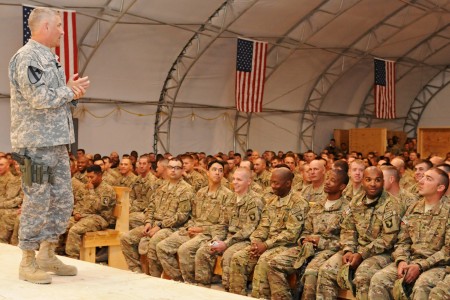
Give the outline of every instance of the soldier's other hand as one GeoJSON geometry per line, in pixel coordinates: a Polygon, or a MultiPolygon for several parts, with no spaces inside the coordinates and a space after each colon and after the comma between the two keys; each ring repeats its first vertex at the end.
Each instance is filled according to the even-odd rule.
{"type": "Polygon", "coordinates": [[[148,235],[151,228],[151,224],[150,223],[146,223],[143,230],[143,234],[146,236],[148,235]]]}
{"type": "Polygon", "coordinates": [[[358,253],[354,253],[350,262],[350,267],[355,270],[356,270],[359,265],[360,265],[363,260],[362,255],[358,253]]]}
{"type": "Polygon", "coordinates": [[[226,244],[222,241],[215,241],[215,245],[212,245],[210,248],[211,253],[223,253],[227,248],[226,244]]]}
{"type": "Polygon", "coordinates": [[[408,284],[412,283],[419,277],[420,273],[420,269],[419,265],[413,263],[405,267],[406,271],[404,278],[404,281],[408,284]]]}
{"type": "Polygon", "coordinates": [[[401,261],[398,265],[397,272],[397,277],[400,278],[404,277],[404,274],[405,276],[407,269],[405,268],[409,265],[404,261],[401,261]]]}
{"type": "Polygon", "coordinates": [[[68,87],[71,88],[75,86],[78,87],[82,87],[85,89],[89,88],[90,84],[90,82],[88,76],[83,77],[79,77],[79,74],[77,73],[73,75],[72,75],[68,81],[67,84],[68,87]]]}
{"type": "Polygon", "coordinates": [[[188,230],[188,234],[190,238],[192,238],[199,234],[203,232],[203,228],[199,227],[189,227],[188,230]]]}
{"type": "Polygon", "coordinates": [[[267,249],[267,248],[266,244],[260,241],[257,241],[252,243],[251,251],[250,251],[252,256],[257,257],[261,256],[267,249]]]}
{"type": "Polygon", "coordinates": [[[154,237],[152,236],[157,233],[161,228],[157,226],[154,226],[153,229],[152,227],[148,233],[149,238],[150,237],[154,237]]]}
{"type": "Polygon", "coordinates": [[[349,264],[351,262],[351,258],[353,254],[352,252],[347,252],[343,255],[342,259],[342,263],[345,264],[349,264]]]}
{"type": "Polygon", "coordinates": [[[77,213],[74,215],[74,220],[77,221],[79,221],[81,218],[81,214],[77,213]]]}

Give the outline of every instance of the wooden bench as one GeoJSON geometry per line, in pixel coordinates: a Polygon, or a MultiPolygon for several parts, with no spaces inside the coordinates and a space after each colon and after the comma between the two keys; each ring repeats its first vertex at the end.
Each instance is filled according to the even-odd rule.
{"type": "Polygon", "coordinates": [[[114,188],[117,198],[114,210],[114,215],[116,218],[116,224],[115,229],[109,229],[101,231],[92,232],[88,232],[83,235],[81,248],[80,249],[80,259],[84,261],[95,263],[96,253],[96,247],[103,247],[108,246],[108,264],[109,266],[121,269],[128,270],[128,266],[121,250],[120,243],[120,235],[125,232],[129,232],[129,209],[130,203],[129,199],[130,189],[127,187],[115,187],[114,188]]]}

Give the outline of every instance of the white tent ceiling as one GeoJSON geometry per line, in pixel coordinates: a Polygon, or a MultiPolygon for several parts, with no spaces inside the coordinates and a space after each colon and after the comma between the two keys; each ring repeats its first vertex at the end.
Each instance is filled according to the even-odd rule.
{"type": "MultiPolygon", "coordinates": [[[[450,0],[206,0],[77,0],[27,1],[31,5],[51,6],[76,10],[80,70],[91,78],[92,86],[74,114],[79,118],[79,146],[91,152],[109,153],[112,149],[127,153],[133,149],[143,152],[152,151],[155,136],[159,153],[169,150],[176,154],[187,150],[213,152],[247,148],[304,151],[309,148],[320,150],[331,136],[333,129],[372,126],[398,130],[409,129],[412,136],[423,118],[428,126],[445,126],[445,120],[435,123],[425,107],[434,98],[448,109],[450,105],[443,101],[450,95],[448,66],[450,62],[450,0]],[[234,107],[234,81],[237,36],[269,41],[269,51],[263,112],[251,115],[236,114],[234,107]],[[373,119],[373,57],[397,60],[397,119],[389,121],[373,119]]],[[[5,75],[10,57],[21,45],[21,2],[0,0],[0,28],[4,36],[0,48],[0,67],[5,75]]],[[[8,150],[9,86],[7,75],[0,78],[0,94],[6,95],[0,102],[0,149],[8,150]]]]}

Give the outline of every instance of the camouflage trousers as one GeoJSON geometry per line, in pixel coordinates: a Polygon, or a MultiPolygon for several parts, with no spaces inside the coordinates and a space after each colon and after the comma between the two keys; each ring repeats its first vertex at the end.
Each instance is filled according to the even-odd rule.
{"type": "Polygon", "coordinates": [[[13,235],[14,227],[15,223],[18,218],[18,209],[0,209],[0,243],[11,243],[11,240],[13,235]]]}
{"type": "MultiPolygon", "coordinates": [[[[397,268],[396,263],[392,263],[383,269],[377,272],[372,278],[369,291],[369,299],[393,299],[393,291],[394,283],[397,279],[397,268]]],[[[445,267],[436,267],[422,273],[417,279],[414,284],[413,290],[410,299],[415,300],[425,300],[429,299],[430,291],[435,287],[437,283],[443,280],[445,276],[445,267]]],[[[450,286],[446,286],[447,294],[450,286]]]]}
{"type": "Polygon", "coordinates": [[[160,277],[162,272],[162,267],[157,259],[156,248],[157,244],[172,234],[175,230],[168,228],[162,229],[155,233],[151,238],[143,235],[144,226],[139,226],[122,235],[120,239],[121,244],[121,248],[128,266],[131,271],[142,272],[142,267],[140,261],[140,255],[146,255],[149,260],[149,270],[151,276],[160,277]]]}
{"type": "Polygon", "coordinates": [[[247,295],[247,283],[253,270],[252,290],[251,297],[258,298],[270,299],[270,288],[267,277],[267,272],[269,268],[268,262],[274,257],[287,249],[287,247],[281,246],[266,250],[259,258],[250,257],[250,246],[248,246],[234,254],[231,261],[230,274],[230,292],[243,295],[247,295]]]}
{"type": "Polygon", "coordinates": [[[22,186],[24,194],[25,194],[21,210],[19,234],[19,247],[24,250],[37,250],[42,241],[48,241],[52,243],[58,242],[58,237],[65,232],[73,209],[74,198],[72,192],[71,177],[67,149],[65,145],[37,148],[27,148],[26,153],[33,161],[53,168],[54,180],[53,184],[47,183],[40,184],[34,183],[30,186],[22,186]]]}
{"type": "Polygon", "coordinates": [[[72,216],[69,222],[69,228],[67,238],[65,251],[68,256],[74,258],[79,258],[82,235],[87,232],[93,232],[103,230],[107,228],[109,224],[105,219],[98,215],[90,215],[80,219],[76,223],[72,216]]]}
{"type": "Polygon", "coordinates": [[[204,244],[212,238],[209,235],[199,234],[191,239],[188,234],[185,228],[173,233],[167,238],[157,244],[156,248],[157,256],[163,268],[165,273],[173,279],[179,281],[183,278],[185,282],[194,283],[195,281],[195,256],[198,249],[204,244]],[[178,254],[178,262],[177,259],[176,254],[178,254]]]}
{"type": "Polygon", "coordinates": [[[129,229],[131,230],[140,226],[146,225],[145,224],[145,216],[143,212],[131,212],[129,215],[129,229]]]}
{"type": "MultiPolygon", "coordinates": [[[[342,265],[342,259],[343,253],[340,251],[327,260],[319,269],[319,275],[317,281],[317,288],[316,299],[321,300],[337,299],[338,292],[337,275],[339,270],[342,265]]],[[[388,254],[381,254],[365,259],[358,267],[355,273],[353,282],[356,287],[356,298],[359,300],[365,300],[369,299],[368,296],[370,281],[374,274],[392,262],[391,256],[388,254]]]]}
{"type": "MultiPolygon", "coordinates": [[[[195,281],[200,284],[204,286],[210,286],[216,260],[219,253],[210,253],[210,247],[207,243],[198,249],[196,253],[195,260],[195,281]]],[[[226,291],[228,291],[230,286],[229,280],[230,276],[230,270],[231,260],[234,254],[239,251],[247,247],[251,243],[248,241],[244,241],[232,245],[226,249],[222,255],[221,265],[222,267],[222,284],[226,291]]]]}
{"type": "MultiPolygon", "coordinates": [[[[288,249],[272,258],[269,262],[268,278],[271,294],[271,299],[292,299],[292,295],[287,276],[298,271],[293,266],[298,257],[302,247],[297,246],[288,249]]],[[[335,251],[325,250],[316,253],[314,258],[310,262],[301,278],[297,278],[297,280],[302,280],[304,285],[301,299],[309,299],[313,300],[316,299],[316,291],[318,272],[321,265],[335,253],[335,251]]]]}
{"type": "MultiPolygon", "coordinates": [[[[446,276],[443,281],[437,282],[436,286],[432,289],[429,295],[429,300],[450,300],[450,275],[446,275],[446,276]]],[[[450,273],[450,267],[446,267],[448,268],[447,274],[450,273]]]]}

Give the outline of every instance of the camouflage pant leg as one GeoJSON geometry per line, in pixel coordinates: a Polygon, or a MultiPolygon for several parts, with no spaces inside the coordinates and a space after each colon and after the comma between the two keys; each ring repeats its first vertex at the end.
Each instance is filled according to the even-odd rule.
{"type": "Polygon", "coordinates": [[[429,300],[450,300],[450,275],[447,275],[443,281],[437,282],[436,287],[434,287],[431,291],[429,295],[429,300]]]}
{"type": "MultiPolygon", "coordinates": [[[[435,287],[437,283],[443,280],[446,274],[445,267],[437,267],[428,270],[422,273],[418,278],[414,284],[413,290],[410,299],[413,300],[427,300],[429,297],[430,291],[435,287]]],[[[447,285],[447,292],[450,288],[447,285]]]]}
{"type": "Polygon", "coordinates": [[[247,295],[247,283],[250,275],[257,263],[258,259],[250,256],[250,246],[247,247],[239,251],[234,254],[231,260],[230,271],[230,286],[229,291],[236,294],[247,295]]]}
{"type": "Polygon", "coordinates": [[[17,215],[15,220],[13,232],[11,238],[11,244],[17,246],[19,242],[18,236],[20,224],[20,215],[17,215]]]}
{"type": "Polygon", "coordinates": [[[169,276],[174,280],[181,281],[181,273],[176,255],[178,249],[181,245],[189,240],[186,230],[182,229],[175,232],[160,242],[156,245],[156,249],[157,257],[165,273],[169,276]]]}
{"type": "Polygon", "coordinates": [[[257,298],[270,299],[271,294],[270,292],[270,288],[267,275],[269,267],[269,262],[272,258],[281,253],[285,251],[288,248],[284,246],[280,246],[270,249],[266,250],[259,258],[254,270],[252,290],[252,297],[257,298]]]}
{"type": "Polygon", "coordinates": [[[396,263],[392,263],[375,273],[370,282],[369,293],[368,295],[369,299],[392,299],[393,295],[392,291],[394,286],[394,283],[397,279],[397,268],[396,263]]]}
{"type": "Polygon", "coordinates": [[[11,238],[13,233],[15,220],[17,219],[17,209],[1,209],[0,218],[0,243],[9,243],[11,242],[11,238]]]}
{"type": "Polygon", "coordinates": [[[297,246],[289,248],[275,256],[269,261],[268,266],[268,279],[270,287],[271,295],[272,299],[292,299],[292,295],[287,278],[288,275],[296,272],[293,266],[294,263],[297,258],[301,248],[297,246]]]}
{"type": "Polygon", "coordinates": [[[317,285],[318,273],[321,266],[331,257],[335,254],[335,251],[325,250],[316,253],[314,258],[310,262],[307,266],[303,275],[301,279],[304,284],[303,290],[301,298],[303,300],[315,300],[316,298],[317,285]]]}
{"type": "Polygon", "coordinates": [[[87,232],[93,232],[97,231],[102,230],[108,227],[108,222],[101,217],[97,215],[93,216],[88,216],[81,219],[71,227],[68,233],[68,237],[66,243],[66,252],[68,256],[73,257],[79,257],[80,252],[81,240],[82,235],[87,232]]]}
{"type": "Polygon", "coordinates": [[[145,216],[143,212],[133,212],[129,214],[129,228],[130,230],[138,227],[141,226],[145,225],[145,216]]]}
{"type": "Polygon", "coordinates": [[[42,241],[57,242],[58,236],[64,233],[66,229],[68,220],[72,214],[74,200],[72,190],[71,177],[69,163],[66,146],[62,145],[60,146],[38,148],[27,148],[26,153],[35,162],[43,164],[52,168],[54,176],[54,181],[51,185],[49,182],[41,184],[33,183],[32,186],[23,186],[23,191],[25,195],[22,206],[21,215],[21,225],[19,229],[19,248],[26,250],[37,250],[42,241]]]}
{"type": "Polygon", "coordinates": [[[211,279],[218,254],[216,253],[210,253],[210,244],[203,244],[197,251],[195,257],[195,281],[200,284],[204,286],[211,286],[211,279]]]}
{"type": "Polygon", "coordinates": [[[222,283],[223,287],[227,290],[231,290],[230,289],[231,265],[232,259],[235,253],[239,252],[239,251],[243,250],[250,245],[250,241],[245,241],[234,244],[225,250],[222,256],[222,262],[221,260],[222,268],[222,283]]]}
{"type": "Polygon", "coordinates": [[[129,269],[133,271],[142,271],[140,261],[140,257],[138,251],[138,246],[140,241],[143,237],[144,226],[140,226],[131,230],[128,232],[121,235],[120,239],[121,249],[127,263],[129,269]]]}
{"type": "Polygon", "coordinates": [[[199,234],[182,244],[178,249],[178,254],[181,272],[183,278],[185,282],[195,283],[195,258],[197,250],[211,239],[211,236],[203,234],[199,234]]]}
{"type": "Polygon", "coordinates": [[[342,264],[342,259],[343,253],[340,251],[327,260],[319,269],[318,277],[317,282],[317,288],[316,299],[321,300],[333,300],[337,299],[338,293],[337,274],[342,264]]]}
{"type": "Polygon", "coordinates": [[[391,255],[387,254],[383,254],[370,257],[366,259],[360,264],[355,272],[355,276],[353,282],[356,287],[356,298],[359,300],[368,300],[368,295],[369,291],[370,281],[376,272],[382,269],[392,262],[391,255]]]}
{"type": "Polygon", "coordinates": [[[152,236],[149,241],[148,246],[148,250],[147,255],[149,263],[149,275],[156,277],[161,277],[162,272],[163,270],[161,265],[158,259],[156,251],[157,244],[165,239],[171,235],[174,231],[174,229],[168,228],[163,228],[165,229],[161,229],[152,236]]]}

